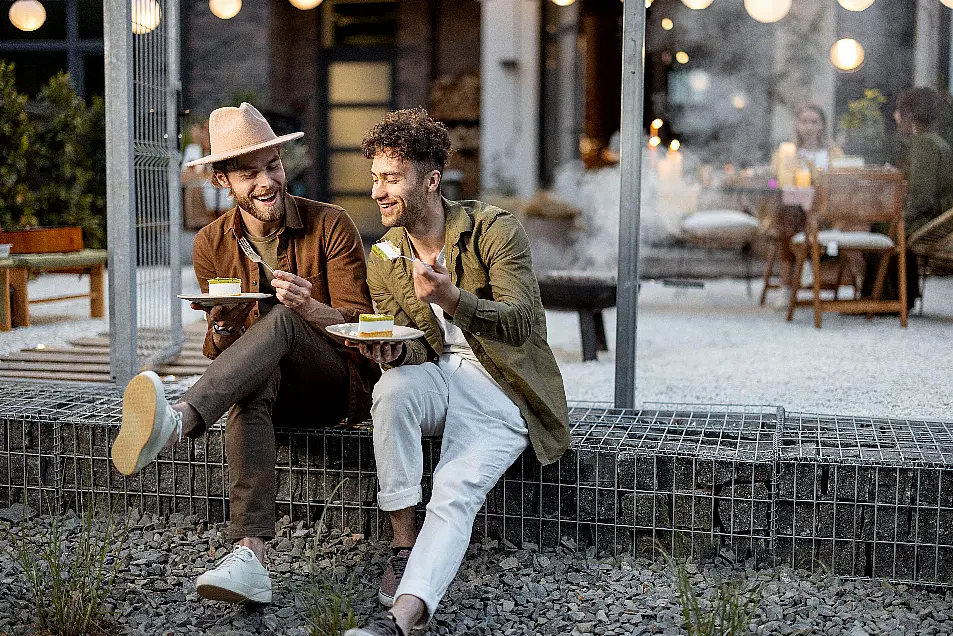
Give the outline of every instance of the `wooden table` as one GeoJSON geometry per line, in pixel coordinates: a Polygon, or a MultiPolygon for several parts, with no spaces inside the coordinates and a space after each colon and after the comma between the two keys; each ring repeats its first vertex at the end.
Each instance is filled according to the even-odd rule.
{"type": "Polygon", "coordinates": [[[0,325],[0,331],[8,331],[14,326],[12,318],[15,314],[19,320],[17,326],[30,326],[29,305],[34,304],[84,298],[90,298],[90,317],[100,318],[105,316],[104,275],[107,259],[107,250],[84,249],[76,252],[28,254],[14,254],[0,260],[0,325]],[[90,289],[88,293],[56,296],[36,299],[28,299],[28,279],[31,272],[90,274],[90,289]]]}

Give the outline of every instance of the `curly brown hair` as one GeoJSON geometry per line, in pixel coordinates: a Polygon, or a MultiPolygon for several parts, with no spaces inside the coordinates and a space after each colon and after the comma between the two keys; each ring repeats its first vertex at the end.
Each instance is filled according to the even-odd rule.
{"type": "Polygon", "coordinates": [[[394,155],[413,162],[426,173],[435,170],[443,172],[446,161],[452,150],[452,146],[447,129],[444,124],[433,119],[424,108],[418,107],[410,109],[403,109],[387,113],[382,121],[367,132],[362,141],[362,150],[365,157],[371,159],[378,153],[394,155]]]}

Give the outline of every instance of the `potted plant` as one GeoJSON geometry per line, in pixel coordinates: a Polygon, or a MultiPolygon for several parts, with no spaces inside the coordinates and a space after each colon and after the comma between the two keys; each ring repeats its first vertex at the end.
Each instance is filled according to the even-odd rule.
{"type": "Polygon", "coordinates": [[[884,154],[886,137],[884,115],[882,109],[887,98],[877,89],[865,89],[863,97],[849,102],[847,110],[837,121],[843,141],[842,143],[844,151],[849,154],[862,156],[867,164],[881,164],[885,159],[884,154]]]}

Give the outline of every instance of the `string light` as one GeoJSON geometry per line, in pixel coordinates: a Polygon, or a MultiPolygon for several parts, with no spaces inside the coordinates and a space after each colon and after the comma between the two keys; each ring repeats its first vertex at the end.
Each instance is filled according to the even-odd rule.
{"type": "Polygon", "coordinates": [[[217,17],[224,20],[230,19],[239,13],[242,7],[242,0],[209,0],[209,7],[212,13],[217,17]]]}
{"type": "Polygon", "coordinates": [[[42,4],[37,0],[18,0],[11,5],[8,15],[11,22],[14,26],[22,31],[29,32],[39,29],[46,22],[46,11],[42,4]]]}

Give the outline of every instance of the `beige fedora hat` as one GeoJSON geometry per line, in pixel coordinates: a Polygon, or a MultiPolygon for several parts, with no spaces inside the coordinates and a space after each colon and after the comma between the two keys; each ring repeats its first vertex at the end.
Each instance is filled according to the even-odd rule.
{"type": "Polygon", "coordinates": [[[244,102],[238,107],[224,107],[214,110],[209,116],[209,130],[211,155],[185,163],[186,167],[217,162],[253,152],[265,148],[277,145],[303,137],[303,131],[277,136],[262,114],[251,104],[244,102]]]}

